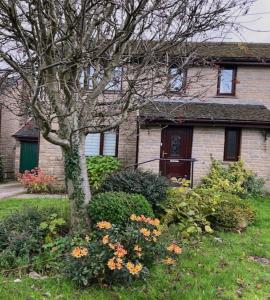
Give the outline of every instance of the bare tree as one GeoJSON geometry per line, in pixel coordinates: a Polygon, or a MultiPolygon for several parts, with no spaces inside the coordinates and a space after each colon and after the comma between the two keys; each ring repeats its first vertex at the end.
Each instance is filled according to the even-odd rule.
{"type": "Polygon", "coordinates": [[[109,0],[102,1],[98,0],[0,0],[0,62],[5,63],[6,73],[5,78],[11,77],[16,79],[21,89],[16,98],[18,113],[28,114],[35,118],[45,139],[53,144],[61,146],[64,156],[66,181],[71,205],[73,229],[83,228],[89,222],[86,212],[86,207],[91,198],[84,153],[85,136],[89,133],[101,132],[115,128],[123,122],[131,112],[137,110],[143,105],[160,97],[165,91],[164,85],[168,64],[177,63],[180,68],[185,68],[194,58],[197,47],[197,42],[206,40],[208,31],[212,35],[232,26],[235,16],[245,13],[252,0],[109,0]],[[121,76],[123,88],[118,92],[121,76]],[[109,90],[116,93],[103,93],[109,90]]]}

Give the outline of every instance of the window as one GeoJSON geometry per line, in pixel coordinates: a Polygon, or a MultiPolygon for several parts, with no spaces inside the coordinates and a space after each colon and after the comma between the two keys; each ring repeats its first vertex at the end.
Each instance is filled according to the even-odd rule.
{"type": "Polygon", "coordinates": [[[236,67],[224,67],[219,70],[218,83],[217,94],[220,95],[235,95],[236,77],[236,67]]]}
{"type": "Polygon", "coordinates": [[[88,134],[86,138],[85,145],[85,155],[87,156],[104,155],[113,156],[117,156],[117,142],[118,144],[117,137],[118,135],[116,131],[107,131],[109,132],[88,134]]]}
{"type": "MultiPolygon", "coordinates": [[[[98,73],[92,65],[88,69],[83,71],[80,77],[80,83],[81,87],[83,87],[85,83],[85,77],[89,78],[87,83],[86,81],[86,85],[87,85],[89,89],[93,89],[94,85],[94,76],[97,84],[102,79],[103,73],[102,71],[98,73]]],[[[122,76],[123,68],[121,67],[117,67],[112,70],[112,78],[108,83],[105,88],[108,91],[120,91],[122,88],[122,76]]]]}
{"type": "Polygon", "coordinates": [[[185,78],[185,72],[182,70],[176,67],[171,67],[169,70],[169,90],[172,92],[177,92],[181,90],[184,86],[185,78]]]}
{"type": "Polygon", "coordinates": [[[240,147],[241,133],[241,129],[237,128],[226,128],[225,130],[225,134],[224,153],[224,161],[238,161],[240,154],[240,147]]]}

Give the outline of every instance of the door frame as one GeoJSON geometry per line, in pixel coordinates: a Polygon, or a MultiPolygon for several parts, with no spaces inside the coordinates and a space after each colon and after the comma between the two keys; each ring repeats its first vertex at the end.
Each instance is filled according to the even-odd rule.
{"type": "MultiPolygon", "coordinates": [[[[177,125],[168,125],[161,128],[161,133],[160,152],[160,156],[159,169],[159,173],[165,176],[162,164],[162,160],[160,160],[164,157],[162,157],[163,149],[163,139],[164,133],[166,130],[167,129],[173,128],[178,129],[178,128],[185,129],[189,129],[190,131],[190,154],[188,159],[192,159],[193,141],[194,128],[193,126],[177,125]]],[[[190,180],[192,175],[191,172],[191,165],[190,166],[188,177],[189,181],[190,180]]],[[[192,164],[191,162],[189,163],[192,164]]]]}

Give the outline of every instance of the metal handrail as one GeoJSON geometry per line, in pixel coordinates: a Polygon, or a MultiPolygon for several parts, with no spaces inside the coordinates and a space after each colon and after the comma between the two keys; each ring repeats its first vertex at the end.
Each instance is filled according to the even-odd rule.
{"type": "MultiPolygon", "coordinates": [[[[191,170],[190,183],[191,189],[193,186],[193,179],[194,167],[194,163],[198,160],[194,158],[187,159],[177,158],[174,159],[179,161],[179,162],[183,161],[184,162],[190,162],[191,164],[191,170]]],[[[153,159],[141,162],[127,166],[126,169],[129,168],[133,167],[137,168],[140,165],[148,163],[155,161],[169,161],[173,159],[174,158],[155,158],[153,159]]]]}

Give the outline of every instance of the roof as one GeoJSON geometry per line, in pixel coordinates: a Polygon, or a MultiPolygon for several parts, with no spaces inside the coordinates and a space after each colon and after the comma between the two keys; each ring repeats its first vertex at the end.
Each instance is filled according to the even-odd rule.
{"type": "Polygon", "coordinates": [[[231,58],[235,59],[255,61],[260,60],[270,60],[270,43],[239,43],[223,42],[221,43],[202,43],[199,47],[199,55],[212,58],[227,59],[231,59],[231,58]]]}
{"type": "Polygon", "coordinates": [[[39,128],[38,128],[34,119],[32,119],[26,123],[23,127],[16,132],[16,133],[12,136],[20,140],[25,139],[31,140],[35,140],[39,139],[39,128]]]}
{"type": "Polygon", "coordinates": [[[236,104],[228,104],[206,103],[186,103],[178,101],[173,102],[163,101],[159,102],[153,102],[150,104],[145,106],[140,112],[140,117],[142,121],[150,123],[161,122],[191,123],[195,124],[197,123],[212,124],[226,124],[257,125],[263,128],[270,128],[270,111],[264,105],[236,104]]]}

